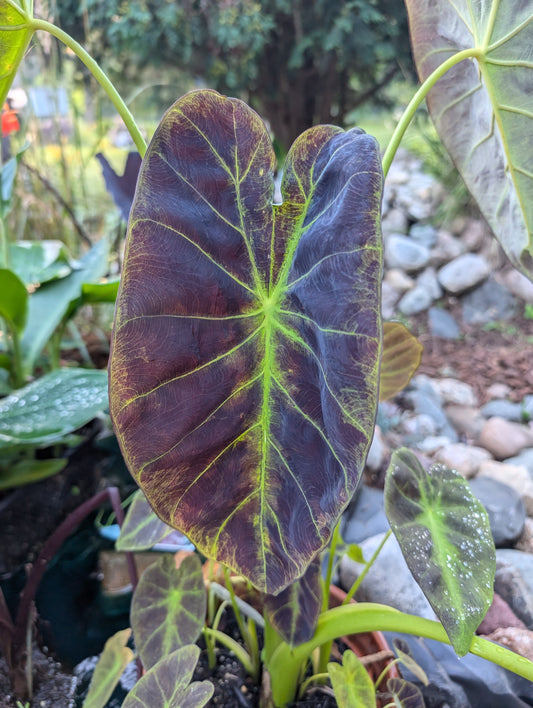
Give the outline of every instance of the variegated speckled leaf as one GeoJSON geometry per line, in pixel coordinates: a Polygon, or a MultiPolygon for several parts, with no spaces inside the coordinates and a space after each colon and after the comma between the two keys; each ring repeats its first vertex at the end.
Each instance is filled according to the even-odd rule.
{"type": "Polygon", "coordinates": [[[378,374],[381,345],[380,296],[381,261],[380,212],[382,177],[377,142],[361,131],[321,126],[306,131],[293,145],[286,162],[282,185],[283,205],[272,205],[274,153],[264,122],[245,104],[210,91],[193,91],[169,109],[146,152],[131,213],[123,276],[118,298],[110,364],[110,411],[125,460],[155,511],[167,523],[181,530],[206,556],[217,559],[247,577],[258,588],[274,595],[299,577],[328,540],[337,521],[356,489],[373,431],[378,392],[378,374]]]}
{"type": "Polygon", "coordinates": [[[428,106],[439,135],[450,153],[466,184],[513,264],[533,278],[533,10],[531,0],[406,0],[415,62],[421,79],[425,80],[440,64],[459,51],[473,49],[476,57],[464,60],[446,73],[431,90],[428,96],[428,106]]]}
{"type": "Polygon", "coordinates": [[[385,484],[385,510],[393,532],[397,539],[409,568],[444,627],[455,650],[461,656],[468,652],[474,633],[492,603],[495,569],[495,550],[487,514],[483,506],[473,495],[465,479],[458,473],[442,465],[433,465],[427,473],[414,454],[404,447],[393,453],[385,484]]]}
{"type": "Polygon", "coordinates": [[[207,600],[200,559],[197,555],[191,555],[184,558],[179,568],[175,567],[174,555],[168,554],[159,561],[149,566],[142,575],[134,594],[131,607],[131,623],[134,634],[136,647],[145,668],[150,668],[171,652],[188,644],[194,644],[199,636],[205,620],[207,600]]]}

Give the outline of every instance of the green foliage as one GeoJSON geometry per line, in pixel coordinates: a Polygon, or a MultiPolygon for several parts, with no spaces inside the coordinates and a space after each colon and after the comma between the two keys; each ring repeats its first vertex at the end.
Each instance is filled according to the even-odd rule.
{"type": "Polygon", "coordinates": [[[343,126],[345,114],[368,98],[376,96],[376,86],[386,85],[399,69],[411,66],[404,4],[393,0],[344,0],[332,3],[327,0],[303,3],[298,0],[232,0],[225,2],[206,0],[157,1],[89,0],[83,4],[71,0],[58,6],[61,25],[80,40],[88,41],[91,53],[120,78],[125,74],[132,78],[147,64],[176,66],[193,79],[199,79],[221,92],[247,96],[253,105],[269,122],[276,138],[286,150],[301,132],[315,124],[333,122],[343,126]],[[91,28],[87,38],[80,32],[85,11],[91,28]]]}
{"type": "Polygon", "coordinates": [[[339,708],[375,708],[376,702],[374,685],[364,666],[352,650],[346,650],[343,655],[342,664],[332,662],[328,664],[328,672],[339,708]]]}
{"type": "Polygon", "coordinates": [[[83,703],[83,708],[104,708],[108,702],[126,667],[133,659],[133,651],[126,646],[131,636],[131,629],[125,629],[118,632],[107,640],[103,651],[95,667],[87,695],[83,703]]]}

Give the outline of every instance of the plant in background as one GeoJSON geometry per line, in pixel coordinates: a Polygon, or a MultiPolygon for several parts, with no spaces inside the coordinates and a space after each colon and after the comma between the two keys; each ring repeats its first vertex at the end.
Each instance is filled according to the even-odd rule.
{"type": "MultiPolygon", "coordinates": [[[[124,270],[117,305],[110,366],[111,413],[125,460],[159,517],[188,535],[203,554],[229,566],[264,595],[264,666],[271,683],[263,701],[283,707],[293,700],[309,656],[318,649],[318,674],[327,670],[331,640],[346,633],[382,629],[412,633],[451,643],[460,656],[469,650],[533,680],[533,663],[473,635],[491,601],[495,568],[494,549],[486,515],[461,476],[439,465],[425,472],[413,454],[403,449],[393,454],[385,489],[387,515],[412,572],[442,623],[432,622],[374,604],[347,605],[329,610],[321,587],[329,585],[333,562],[321,580],[320,555],[329,543],[335,558],[336,526],[359,481],[374,428],[382,357],[380,209],[382,182],[415,111],[426,96],[438,131],[470,190],[513,264],[527,274],[532,272],[533,191],[530,94],[533,89],[532,37],[533,13],[524,3],[514,5],[463,0],[453,5],[425,0],[407,0],[414,54],[422,83],[398,124],[381,164],[375,140],[360,131],[318,125],[296,139],[285,161],[281,204],[272,204],[275,158],[268,134],[260,118],[243,103],[208,90],[189,93],[167,111],[147,150],[134,119],[101,69],[74,40],[53,25],[33,17],[31,3],[6,0],[0,7],[1,33],[13,55],[4,65],[0,85],[6,91],[13,71],[34,31],[45,29],[68,45],[100,81],[128,126],[144,160],[130,217],[124,270]]],[[[133,705],[179,704],[171,681],[156,698],[153,686],[160,686],[159,655],[151,657],[153,682],[133,705]]],[[[347,656],[341,686],[354,666],[347,656]]],[[[178,602],[173,585],[165,593],[178,602]]]]}

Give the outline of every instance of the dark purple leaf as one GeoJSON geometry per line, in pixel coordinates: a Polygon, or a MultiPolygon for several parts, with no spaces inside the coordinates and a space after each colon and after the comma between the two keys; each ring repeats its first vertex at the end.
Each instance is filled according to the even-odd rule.
{"type": "Polygon", "coordinates": [[[245,104],[208,90],[188,93],[167,112],[152,141],[143,163],[131,216],[123,276],[117,306],[110,365],[111,414],[126,462],[159,517],[184,533],[207,556],[227,564],[264,591],[274,595],[302,575],[324,545],[358,484],[373,430],[377,403],[381,346],[380,295],[382,251],[380,235],[381,169],[377,141],[356,129],[346,132],[328,125],[310,129],[295,142],[287,158],[282,185],[283,205],[272,205],[274,154],[268,133],[259,117],[245,104]]]}
{"type": "Polygon", "coordinates": [[[141,166],[141,158],[138,152],[130,152],[127,157],[123,175],[121,176],[116,173],[108,161],[102,153],[95,154],[101,165],[106,187],[119,209],[125,221],[128,221],[129,215],[133,200],[139,171],[141,166]]]}

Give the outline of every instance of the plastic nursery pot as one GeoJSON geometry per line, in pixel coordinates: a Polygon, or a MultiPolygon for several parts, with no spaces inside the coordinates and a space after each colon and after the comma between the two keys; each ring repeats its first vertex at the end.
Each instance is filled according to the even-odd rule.
{"type": "MultiPolygon", "coordinates": [[[[364,659],[366,669],[373,682],[375,682],[388,665],[392,663],[394,656],[383,634],[378,631],[347,635],[341,638],[348,648],[352,650],[359,658],[364,659]],[[375,655],[375,660],[367,661],[375,655]]],[[[331,584],[329,595],[329,607],[333,608],[341,605],[346,597],[346,593],[340,588],[331,584]]],[[[387,673],[387,678],[399,677],[400,675],[395,663],[389,669],[387,673]]],[[[376,708],[381,708],[384,704],[377,698],[376,708]]],[[[352,600],[349,602],[356,602],[352,600]]]]}

